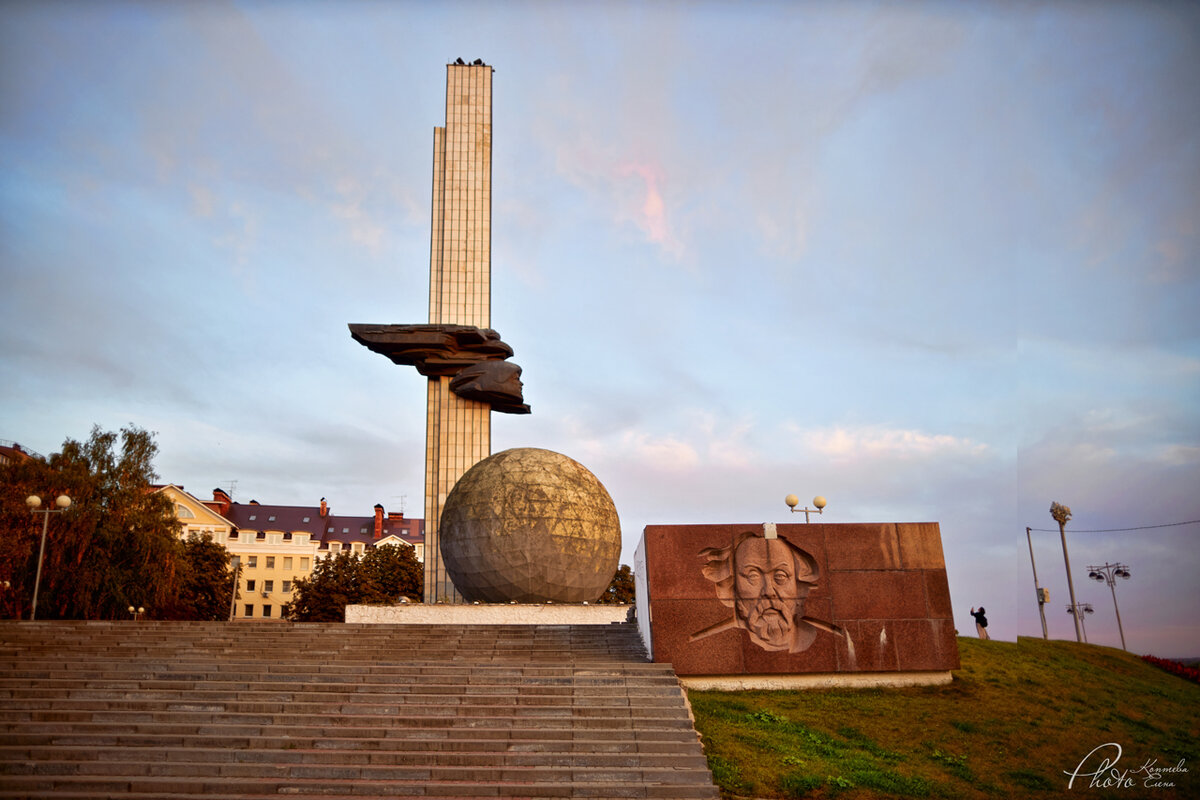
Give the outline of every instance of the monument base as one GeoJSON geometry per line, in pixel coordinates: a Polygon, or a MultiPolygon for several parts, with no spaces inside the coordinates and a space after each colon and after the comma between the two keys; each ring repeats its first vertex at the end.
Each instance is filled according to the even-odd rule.
{"type": "Polygon", "coordinates": [[[834,688],[895,688],[949,685],[952,681],[952,673],[948,671],[922,671],[920,672],[789,674],[680,676],[679,681],[687,690],[706,691],[779,691],[834,688]]]}
{"type": "Polygon", "coordinates": [[[346,607],[345,622],[350,623],[368,624],[459,625],[605,625],[625,621],[631,606],[606,604],[595,605],[557,604],[433,604],[412,603],[389,606],[351,605],[346,607]]]}

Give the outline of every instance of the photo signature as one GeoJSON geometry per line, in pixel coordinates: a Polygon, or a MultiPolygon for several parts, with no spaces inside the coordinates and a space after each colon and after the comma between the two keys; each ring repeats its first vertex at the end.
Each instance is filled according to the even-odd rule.
{"type": "Polygon", "coordinates": [[[1189,772],[1184,758],[1174,766],[1158,766],[1158,759],[1148,759],[1139,767],[1132,769],[1118,769],[1117,765],[1124,753],[1120,744],[1112,742],[1097,746],[1082,759],[1073,771],[1062,771],[1069,776],[1068,789],[1072,788],[1078,778],[1091,778],[1087,788],[1105,788],[1116,789],[1133,788],[1139,786],[1147,788],[1175,788],[1174,781],[1178,775],[1189,772]],[[1095,756],[1094,769],[1091,764],[1095,756]]]}

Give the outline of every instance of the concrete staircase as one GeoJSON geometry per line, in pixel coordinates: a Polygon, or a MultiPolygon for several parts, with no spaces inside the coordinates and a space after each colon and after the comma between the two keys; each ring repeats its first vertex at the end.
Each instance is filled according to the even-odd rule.
{"type": "Polygon", "coordinates": [[[681,689],[670,665],[648,663],[634,625],[485,625],[461,626],[255,623],[165,623],[131,622],[0,622],[0,798],[245,798],[292,793],[318,797],[471,797],[718,798],[681,689]]]}

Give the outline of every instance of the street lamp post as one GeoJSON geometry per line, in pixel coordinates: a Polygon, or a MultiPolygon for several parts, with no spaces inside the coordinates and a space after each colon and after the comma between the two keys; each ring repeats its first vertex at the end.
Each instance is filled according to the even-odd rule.
{"type": "Polygon", "coordinates": [[[1091,604],[1086,602],[1084,603],[1073,604],[1066,607],[1067,612],[1075,618],[1076,622],[1077,628],[1082,625],[1083,643],[1088,643],[1086,635],[1086,627],[1083,623],[1084,615],[1094,613],[1094,609],[1091,604]]]}
{"type": "Polygon", "coordinates": [[[1099,581],[1106,581],[1112,592],[1114,604],[1123,650],[1127,649],[1115,593],[1115,578],[1130,579],[1130,573],[1127,565],[1121,564],[1110,564],[1106,563],[1102,566],[1089,566],[1089,578],[1099,581]]]}
{"type": "MultiPolygon", "coordinates": [[[[1071,509],[1056,502],[1052,502],[1050,509],[1051,515],[1059,525],[1071,603],[1072,607],[1077,606],[1073,585],[1065,532],[1065,524],[1071,517],[1071,509]]],[[[1085,639],[1082,633],[1080,617],[1072,612],[1075,622],[1077,641],[1083,642],[1085,639]]]]}
{"type": "Polygon", "coordinates": [[[1034,553],[1031,540],[1031,528],[1027,526],[1027,537],[1031,558],[1031,564],[1033,568],[1033,574],[1040,618],[1043,631],[1043,635],[1044,639],[1048,640],[1048,630],[1044,611],[1045,597],[1043,592],[1039,585],[1036,570],[1036,564],[1034,560],[1034,553]]]}
{"type": "Polygon", "coordinates": [[[32,599],[30,621],[35,620],[40,582],[40,576],[42,568],[47,535],[49,514],[54,513],[61,513],[70,507],[72,500],[64,494],[57,496],[55,502],[57,508],[39,510],[42,503],[41,497],[31,494],[25,501],[32,514],[43,514],[43,527],[41,538],[38,561],[35,576],[35,585],[32,599]]]}
{"type": "Polygon", "coordinates": [[[131,605],[128,608],[128,612],[131,614],[133,621],[137,621],[141,615],[143,615],[145,611],[144,607],[135,607],[131,605]]]}
{"type": "Polygon", "coordinates": [[[234,574],[233,587],[231,593],[231,601],[228,621],[231,622],[234,620],[236,604],[236,600],[238,592],[238,581],[240,573],[240,557],[234,554],[231,558],[231,564],[234,574]]]}
{"type": "Polygon", "coordinates": [[[785,502],[790,508],[792,513],[797,513],[801,511],[805,514],[805,522],[809,522],[809,514],[812,513],[822,514],[827,502],[823,496],[817,496],[813,498],[813,502],[814,508],[811,509],[806,506],[802,509],[796,509],[800,502],[798,497],[794,494],[790,494],[785,497],[785,502]]]}

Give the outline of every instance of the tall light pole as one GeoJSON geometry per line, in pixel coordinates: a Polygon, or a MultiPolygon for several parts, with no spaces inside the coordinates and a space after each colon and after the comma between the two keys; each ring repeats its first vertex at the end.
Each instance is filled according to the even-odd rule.
{"type": "Polygon", "coordinates": [[[235,614],[236,600],[238,593],[238,581],[240,573],[240,556],[234,554],[231,558],[231,565],[233,569],[233,587],[231,593],[231,601],[228,621],[233,622],[235,614]]]}
{"type": "Polygon", "coordinates": [[[1127,565],[1121,564],[1110,564],[1106,563],[1102,566],[1089,566],[1089,578],[1099,581],[1106,581],[1112,592],[1114,604],[1123,650],[1127,650],[1120,616],[1115,593],[1115,578],[1130,579],[1130,573],[1127,565]]]}
{"type": "Polygon", "coordinates": [[[40,585],[40,574],[42,569],[48,526],[49,513],[60,513],[70,507],[72,500],[63,493],[57,497],[55,501],[57,508],[39,510],[42,503],[41,497],[34,495],[29,496],[25,502],[33,514],[43,513],[43,527],[35,578],[35,585],[32,599],[30,621],[35,620],[38,596],[40,585]]]}
{"type": "Polygon", "coordinates": [[[1070,609],[1075,622],[1075,626],[1078,642],[1084,642],[1079,614],[1074,613],[1074,608],[1078,607],[1074,591],[1066,539],[1065,538],[1065,524],[1071,517],[1071,509],[1053,501],[1049,512],[1059,525],[1060,533],[1064,555],[1070,597],[1072,609],[1070,609]]]}
{"type": "Polygon", "coordinates": [[[823,496],[815,496],[812,502],[815,507],[811,509],[806,506],[802,509],[795,508],[800,503],[799,499],[795,494],[790,494],[785,497],[785,502],[794,514],[802,511],[805,515],[805,522],[809,523],[809,513],[823,514],[823,510],[827,503],[823,496]]]}
{"type": "Polygon", "coordinates": [[[1048,640],[1048,630],[1044,611],[1045,597],[1043,591],[1039,586],[1036,571],[1036,564],[1034,560],[1034,553],[1031,540],[1031,528],[1027,526],[1026,530],[1033,570],[1033,574],[1040,618],[1043,631],[1043,635],[1044,639],[1048,640]]]}
{"type": "MultiPolygon", "coordinates": [[[[1077,627],[1083,624],[1084,615],[1094,613],[1094,609],[1091,604],[1086,602],[1084,603],[1073,604],[1066,607],[1067,612],[1075,618],[1077,627]]],[[[1087,643],[1086,628],[1084,624],[1083,629],[1083,643],[1087,643]]]]}

